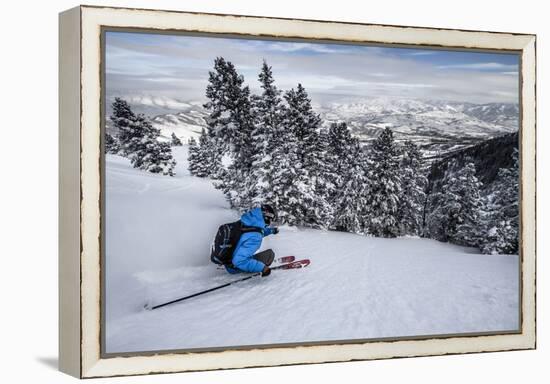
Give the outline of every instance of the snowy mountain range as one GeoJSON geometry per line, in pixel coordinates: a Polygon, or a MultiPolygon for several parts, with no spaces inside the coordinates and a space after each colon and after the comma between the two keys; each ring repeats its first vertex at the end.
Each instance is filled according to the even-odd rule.
{"type": "MultiPolygon", "coordinates": [[[[380,129],[391,127],[397,141],[410,140],[420,146],[425,157],[435,157],[503,134],[517,131],[519,126],[519,109],[517,104],[498,103],[478,104],[463,102],[449,102],[434,100],[400,99],[387,98],[372,98],[320,105],[313,105],[315,111],[321,115],[324,126],[328,127],[331,123],[345,121],[351,129],[352,134],[364,142],[368,142],[377,135],[380,129]]],[[[173,131],[184,143],[191,137],[197,138],[206,123],[207,112],[200,101],[184,101],[162,97],[132,96],[126,99],[138,113],[143,113],[151,117],[152,124],[161,130],[161,137],[168,139],[173,131]]]]}
{"type": "Polygon", "coordinates": [[[403,136],[415,135],[436,134],[440,136],[471,137],[489,137],[495,134],[508,133],[518,129],[518,119],[519,113],[517,105],[497,103],[478,105],[480,104],[404,99],[375,98],[349,103],[334,103],[317,108],[327,125],[334,121],[347,121],[358,136],[371,137],[373,132],[381,128],[390,127],[397,133],[403,136]]]}
{"type": "Polygon", "coordinates": [[[326,126],[337,121],[346,121],[351,130],[353,135],[359,137],[361,141],[366,142],[374,138],[379,130],[386,127],[391,127],[397,141],[410,140],[421,147],[425,157],[436,157],[499,135],[517,131],[519,122],[519,113],[518,106],[514,104],[497,103],[481,104],[404,99],[376,98],[348,103],[335,103],[325,106],[317,107],[326,126]]]}

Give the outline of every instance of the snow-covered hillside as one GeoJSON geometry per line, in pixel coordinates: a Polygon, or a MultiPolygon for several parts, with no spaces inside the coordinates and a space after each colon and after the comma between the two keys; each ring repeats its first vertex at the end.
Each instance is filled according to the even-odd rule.
{"type": "Polygon", "coordinates": [[[262,249],[273,248],[278,256],[289,255],[311,259],[312,265],[302,270],[275,271],[267,278],[258,277],[200,297],[152,311],[143,310],[143,306],[148,300],[155,304],[183,296],[233,280],[239,276],[229,275],[209,262],[209,246],[218,226],[239,217],[228,206],[221,192],[215,189],[209,180],[190,176],[186,169],[187,146],[172,148],[178,163],[175,177],[160,176],[131,168],[127,159],[106,154],[106,352],[124,352],[357,339],[514,330],[519,327],[519,261],[517,256],[482,255],[475,249],[456,246],[427,239],[411,238],[383,239],[338,232],[329,232],[303,228],[283,227],[278,235],[266,238],[262,249]]]}
{"type": "Polygon", "coordinates": [[[205,117],[208,116],[204,110],[198,108],[180,112],[156,116],[151,119],[151,121],[154,127],[160,129],[161,139],[169,140],[173,132],[182,142],[187,143],[190,138],[198,139],[201,133],[202,129],[206,127],[205,117]]]}
{"type": "MultiPolygon", "coordinates": [[[[203,108],[201,101],[186,101],[165,97],[146,95],[128,95],[123,97],[132,107],[133,112],[145,115],[150,118],[152,124],[155,128],[160,129],[159,141],[170,141],[173,132],[182,142],[187,143],[188,139],[192,137],[196,139],[200,136],[201,131],[206,125],[205,119],[208,115],[207,111],[203,108]]],[[[109,118],[112,113],[112,108],[111,104],[114,98],[109,98],[106,120],[107,131],[116,137],[116,133],[109,118]]]]}

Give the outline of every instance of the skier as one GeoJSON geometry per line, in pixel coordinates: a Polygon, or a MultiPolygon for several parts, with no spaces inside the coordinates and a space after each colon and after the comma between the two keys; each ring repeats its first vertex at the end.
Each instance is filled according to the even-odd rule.
{"type": "Polygon", "coordinates": [[[240,219],[243,226],[250,227],[254,227],[258,231],[249,231],[242,233],[234,251],[231,265],[225,265],[226,270],[232,274],[243,272],[262,272],[262,276],[268,276],[271,272],[270,266],[274,259],[275,255],[273,250],[269,249],[256,253],[261,245],[263,237],[273,234],[277,234],[279,231],[277,227],[271,226],[276,217],[275,210],[269,205],[265,204],[260,207],[255,208],[243,214],[240,219]]]}

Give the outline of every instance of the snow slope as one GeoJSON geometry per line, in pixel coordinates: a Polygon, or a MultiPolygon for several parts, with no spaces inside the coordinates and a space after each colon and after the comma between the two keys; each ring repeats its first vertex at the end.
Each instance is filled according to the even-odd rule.
{"type": "Polygon", "coordinates": [[[111,155],[106,156],[106,349],[108,353],[323,341],[515,330],[519,327],[519,261],[517,256],[481,255],[476,250],[419,238],[382,239],[345,233],[286,227],[277,235],[266,238],[262,249],[273,248],[278,256],[291,255],[312,260],[312,265],[302,270],[275,271],[267,278],[258,277],[200,297],[152,311],[143,310],[146,301],[156,304],[218,285],[241,277],[227,274],[209,262],[209,247],[218,225],[235,219],[239,214],[230,210],[221,193],[214,189],[210,181],[189,176],[186,170],[186,146],[174,149],[178,164],[176,177],[159,176],[132,169],[126,159],[111,155]]]}

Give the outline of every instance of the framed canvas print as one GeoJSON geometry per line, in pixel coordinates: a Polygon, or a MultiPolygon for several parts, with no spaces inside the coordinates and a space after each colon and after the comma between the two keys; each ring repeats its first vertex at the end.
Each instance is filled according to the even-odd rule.
{"type": "Polygon", "coordinates": [[[512,350],[535,349],[535,35],[149,10],[82,6],[60,13],[60,281],[60,370],[81,378],[512,350]]]}

